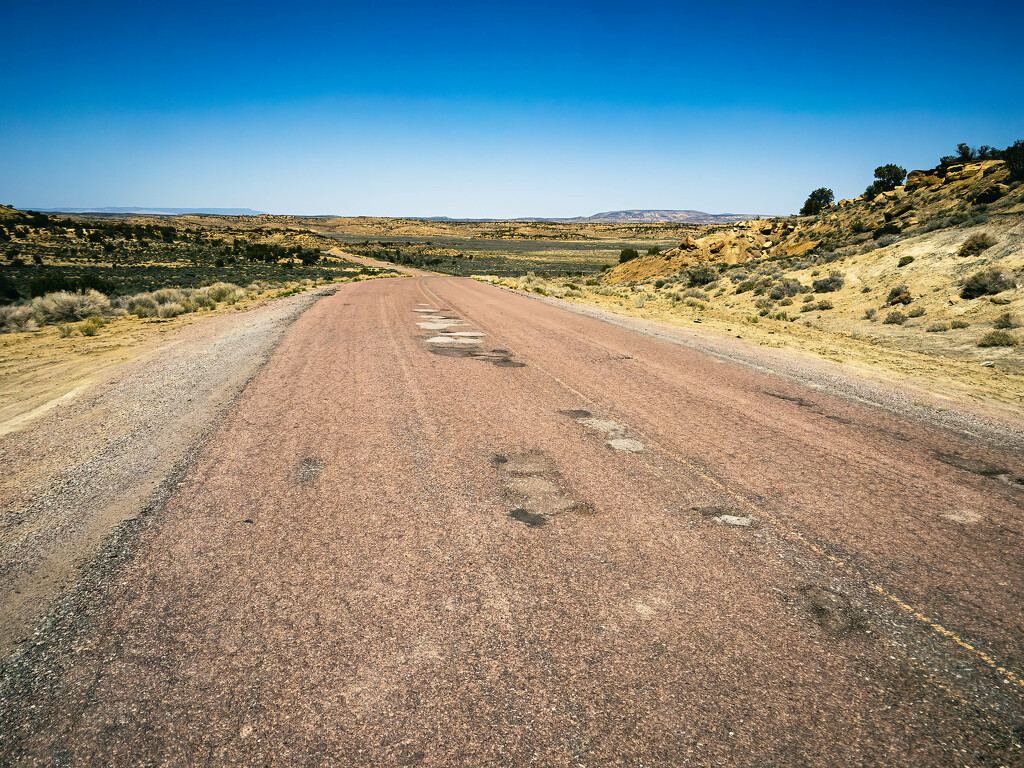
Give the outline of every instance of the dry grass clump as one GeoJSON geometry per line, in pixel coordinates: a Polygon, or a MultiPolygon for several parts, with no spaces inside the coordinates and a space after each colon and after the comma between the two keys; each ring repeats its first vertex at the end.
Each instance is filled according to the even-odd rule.
{"type": "Polygon", "coordinates": [[[1014,347],[1020,344],[1019,339],[1015,336],[1004,330],[993,330],[983,336],[976,344],[980,347],[1014,347]]]}
{"type": "Polygon", "coordinates": [[[937,322],[928,326],[926,329],[927,332],[935,333],[936,332],[945,332],[950,330],[950,324],[943,322],[937,322]]]}
{"type": "Polygon", "coordinates": [[[88,289],[82,293],[62,291],[43,295],[32,300],[31,310],[37,322],[41,324],[75,321],[81,320],[110,311],[111,307],[110,302],[104,294],[92,289],[88,289]]]}
{"type": "Polygon", "coordinates": [[[997,241],[987,233],[981,232],[970,236],[961,246],[957,254],[963,257],[977,255],[996,244],[997,241]]]}
{"type": "Polygon", "coordinates": [[[159,305],[157,312],[157,316],[161,318],[171,318],[187,313],[186,307],[182,303],[176,302],[170,302],[159,305]]]}
{"type": "Polygon", "coordinates": [[[0,306],[0,332],[5,333],[22,332],[36,330],[37,322],[34,317],[32,309],[28,306],[20,305],[0,306]]]}
{"type": "Polygon", "coordinates": [[[993,327],[996,329],[1012,329],[1020,327],[1020,323],[1015,315],[1009,312],[1007,312],[998,317],[993,323],[993,327]]]}
{"type": "Polygon", "coordinates": [[[894,310],[887,315],[883,321],[883,324],[892,324],[903,325],[907,320],[907,316],[898,310],[894,310]]]}
{"type": "Polygon", "coordinates": [[[982,270],[971,275],[963,282],[961,290],[961,297],[965,299],[972,299],[987,295],[993,295],[1015,287],[1014,279],[1009,275],[995,268],[987,270],[982,270]]]}

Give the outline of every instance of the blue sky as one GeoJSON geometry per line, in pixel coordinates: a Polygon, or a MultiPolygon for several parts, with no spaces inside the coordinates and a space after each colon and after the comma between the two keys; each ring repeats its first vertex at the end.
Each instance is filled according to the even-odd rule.
{"type": "Polygon", "coordinates": [[[485,217],[571,216],[622,208],[661,208],[771,214],[793,213],[812,188],[829,185],[839,197],[859,195],[880,163],[928,168],[961,141],[1002,147],[1024,136],[1024,60],[1020,50],[1024,3],[862,2],[839,5],[799,2],[646,3],[578,2],[521,3],[407,2],[282,4],[256,1],[245,3],[8,3],[0,53],[5,95],[0,102],[0,202],[26,207],[97,206],[249,207],[276,213],[485,217]]]}

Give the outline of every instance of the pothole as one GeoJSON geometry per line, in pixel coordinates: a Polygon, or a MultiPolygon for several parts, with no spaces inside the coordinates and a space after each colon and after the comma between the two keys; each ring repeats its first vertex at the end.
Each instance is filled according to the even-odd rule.
{"type": "Polygon", "coordinates": [[[941,514],[941,517],[954,522],[965,525],[971,525],[982,521],[983,517],[978,511],[971,509],[958,509],[956,510],[951,510],[941,514]]]}
{"type": "Polygon", "coordinates": [[[1010,472],[1004,468],[984,461],[951,453],[936,452],[934,455],[937,460],[953,467],[986,477],[995,478],[1001,476],[1012,476],[1010,472]]]}
{"type": "Polygon", "coordinates": [[[447,357],[471,358],[490,362],[497,367],[512,368],[522,368],[527,364],[511,359],[511,353],[506,350],[495,350],[485,351],[471,348],[467,345],[460,345],[450,346],[437,345],[431,347],[430,351],[434,354],[447,357]]]}
{"type": "Polygon", "coordinates": [[[552,460],[541,452],[532,450],[494,456],[492,462],[500,473],[510,517],[532,527],[543,525],[550,519],[566,514],[594,515],[594,508],[565,487],[565,483],[552,460]]]}
{"type": "Polygon", "coordinates": [[[479,344],[479,338],[473,337],[469,338],[465,337],[450,335],[440,335],[426,339],[427,343],[434,344],[479,344]]]}
{"type": "Polygon", "coordinates": [[[509,513],[509,517],[517,521],[532,527],[538,527],[546,524],[546,518],[541,515],[535,514],[521,508],[516,508],[509,513]]]}
{"type": "Polygon", "coordinates": [[[310,484],[316,481],[322,469],[323,463],[319,458],[313,457],[307,457],[299,461],[296,468],[296,477],[297,483],[303,485],[310,484]]]}
{"type": "Polygon", "coordinates": [[[801,397],[771,392],[765,392],[765,394],[771,397],[793,403],[802,407],[811,407],[813,404],[809,401],[801,397]]]}
{"type": "Polygon", "coordinates": [[[626,427],[615,420],[596,416],[586,409],[566,409],[558,412],[572,419],[589,431],[599,434],[607,438],[606,445],[613,450],[631,453],[643,452],[646,448],[642,441],[628,437],[626,427]]]}
{"type": "Polygon", "coordinates": [[[590,411],[579,409],[568,409],[559,411],[561,414],[573,419],[582,419],[591,417],[592,415],[590,411]]]}
{"type": "Polygon", "coordinates": [[[462,322],[457,320],[432,320],[417,323],[417,326],[425,330],[442,330],[463,324],[462,322]]]}
{"type": "Polygon", "coordinates": [[[839,637],[843,637],[858,629],[863,629],[867,624],[861,612],[851,604],[847,597],[835,590],[813,584],[800,586],[799,590],[803,604],[810,613],[813,620],[827,633],[839,637]]]}

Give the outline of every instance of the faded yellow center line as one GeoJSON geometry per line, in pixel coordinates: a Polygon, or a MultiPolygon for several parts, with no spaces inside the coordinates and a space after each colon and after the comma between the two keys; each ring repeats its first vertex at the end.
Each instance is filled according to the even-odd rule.
{"type": "MultiPolygon", "coordinates": [[[[872,580],[866,579],[846,561],[832,554],[808,539],[800,532],[766,509],[760,507],[737,493],[704,471],[691,461],[647,437],[647,442],[663,454],[727,495],[744,507],[771,522],[792,541],[793,540],[846,572],[851,574],[937,635],[951,641],[972,654],[994,671],[1001,675],[1004,680],[1024,690],[1024,679],[1001,664],[990,655],[962,638],[954,632],[872,580]]],[[[531,360],[532,366],[547,376],[565,390],[592,407],[601,410],[594,400],[560,378],[535,360],[531,360]]],[[[435,300],[440,301],[439,297],[421,282],[421,290],[435,300]]],[[[487,326],[476,321],[478,325],[487,326]]]]}
{"type": "MultiPolygon", "coordinates": [[[[903,611],[916,619],[938,635],[950,640],[962,648],[972,653],[1008,681],[1024,690],[1024,679],[1000,664],[991,656],[897,596],[878,583],[864,578],[844,560],[830,553],[818,545],[808,540],[802,533],[788,525],[774,514],[743,497],[700,469],[696,464],[668,449],[646,435],[648,443],[676,462],[684,466],[693,473],[738,502],[742,506],[769,520],[783,532],[793,537],[803,546],[861,580],[874,591],[888,599],[903,611]]],[[[533,365],[566,390],[594,407],[594,401],[533,360],[533,365]]]]}

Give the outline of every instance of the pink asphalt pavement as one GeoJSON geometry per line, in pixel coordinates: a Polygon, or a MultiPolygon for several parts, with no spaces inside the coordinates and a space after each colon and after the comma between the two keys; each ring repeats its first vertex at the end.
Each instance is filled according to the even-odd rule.
{"type": "Polygon", "coordinates": [[[419,275],[349,284],[302,315],[197,456],[172,497],[125,546],[131,551],[97,574],[91,599],[54,621],[5,682],[0,759],[11,765],[624,766],[1011,766],[1024,762],[1023,463],[1021,457],[900,416],[471,280],[419,275]]]}

